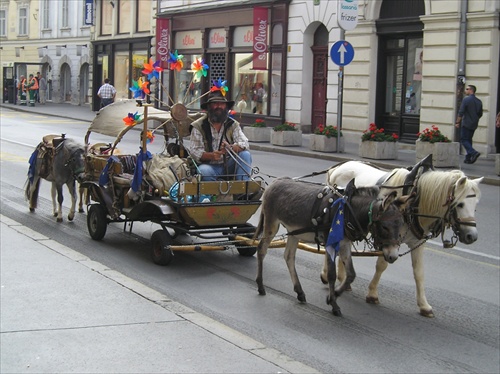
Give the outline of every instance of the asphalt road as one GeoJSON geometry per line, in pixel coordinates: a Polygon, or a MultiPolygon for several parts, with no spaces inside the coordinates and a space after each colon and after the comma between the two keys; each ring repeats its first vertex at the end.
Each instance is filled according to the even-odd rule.
{"type": "MultiPolygon", "coordinates": [[[[342,296],[338,301],[345,317],[334,317],[325,302],[327,290],[318,278],[323,258],[315,254],[299,251],[297,258],[297,269],[307,296],[308,304],[298,304],[280,249],[272,249],[266,258],[264,278],[268,293],[265,297],[258,296],[255,282],[256,258],[241,257],[234,251],[177,254],[169,267],[158,267],[149,258],[149,237],[158,227],[152,223],[134,224],[134,235],[124,232],[122,225],[110,225],[104,241],[96,242],[89,238],[86,228],[86,214],[78,214],[75,222],[56,223],[51,214],[49,183],[42,183],[40,207],[31,215],[22,194],[27,170],[27,159],[43,134],[61,132],[62,127],[69,137],[83,139],[87,124],[60,120],[56,122],[28,114],[11,119],[2,112],[1,139],[1,209],[3,214],[126,275],[143,283],[196,310],[207,315],[323,372],[349,372],[496,373],[500,371],[499,357],[500,289],[498,210],[499,188],[491,186],[482,186],[483,195],[477,214],[480,239],[472,246],[459,245],[458,250],[445,250],[432,243],[428,243],[425,258],[427,296],[437,318],[427,319],[418,315],[409,255],[402,257],[384,273],[379,290],[381,302],[378,306],[365,304],[364,299],[368,283],[373,273],[374,259],[354,258],[357,275],[352,291],[342,296]]],[[[264,173],[274,176],[284,175],[299,176],[331,166],[330,162],[255,151],[254,162],[264,173]]],[[[124,151],[135,152],[134,140],[123,142],[124,151]]],[[[96,136],[95,141],[107,141],[96,136]]],[[[66,196],[65,207],[70,204],[66,196]]]]}

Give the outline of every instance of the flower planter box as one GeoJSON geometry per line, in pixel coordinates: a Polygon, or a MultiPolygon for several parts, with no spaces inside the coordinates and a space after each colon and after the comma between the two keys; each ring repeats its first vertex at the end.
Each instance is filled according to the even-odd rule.
{"type": "Polygon", "coordinates": [[[390,142],[384,141],[380,142],[372,141],[361,141],[359,148],[359,153],[360,157],[372,159],[384,160],[391,159],[397,159],[398,142],[390,142]]]}
{"type": "MultiPolygon", "coordinates": [[[[331,153],[333,152],[337,152],[337,137],[332,137],[328,138],[328,137],[324,135],[312,134],[310,137],[309,145],[309,149],[315,151],[331,153]]],[[[344,152],[344,146],[345,142],[342,136],[340,139],[340,152],[344,152]]]]}
{"type": "Polygon", "coordinates": [[[246,126],[243,131],[244,133],[247,137],[250,142],[270,142],[272,129],[271,128],[263,127],[252,127],[246,126]]]}
{"type": "Polygon", "coordinates": [[[416,162],[418,162],[430,154],[433,155],[432,159],[434,167],[459,167],[459,162],[460,144],[457,142],[439,142],[433,143],[416,140],[416,162]]]}
{"type": "Polygon", "coordinates": [[[284,146],[302,146],[302,131],[272,131],[271,138],[271,142],[273,145],[284,146]]]}

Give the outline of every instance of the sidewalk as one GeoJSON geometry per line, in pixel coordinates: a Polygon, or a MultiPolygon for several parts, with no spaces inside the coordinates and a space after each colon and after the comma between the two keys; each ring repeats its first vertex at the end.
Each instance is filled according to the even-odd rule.
{"type": "MultiPolygon", "coordinates": [[[[273,152],[303,157],[327,160],[334,162],[339,162],[347,160],[360,160],[358,153],[358,144],[346,142],[344,153],[322,153],[308,150],[309,142],[309,135],[304,133],[302,147],[285,147],[275,146],[269,143],[251,143],[251,149],[269,152],[273,152]]],[[[37,113],[83,121],[90,122],[95,118],[95,112],[90,111],[90,106],[77,106],[69,104],[60,104],[48,103],[45,105],[38,105],[35,107],[28,107],[5,103],[0,103],[0,108],[4,107],[14,110],[37,113]]],[[[500,186],[500,176],[495,175],[495,159],[480,157],[474,165],[461,163],[460,167],[463,172],[471,178],[484,177],[483,183],[500,186]]],[[[397,160],[370,160],[370,162],[384,168],[389,169],[400,167],[407,167],[415,164],[415,146],[407,144],[400,144],[397,160]]]]}
{"type": "Polygon", "coordinates": [[[56,242],[0,214],[1,235],[0,352],[0,373],[71,373],[262,373],[283,372],[296,373],[317,373],[313,369],[282,354],[206,316],[200,314],[139,283],[56,242]]]}

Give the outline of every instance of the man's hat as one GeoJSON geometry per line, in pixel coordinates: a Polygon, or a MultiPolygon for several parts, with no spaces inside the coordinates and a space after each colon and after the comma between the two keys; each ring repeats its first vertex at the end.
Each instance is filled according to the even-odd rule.
{"type": "Polygon", "coordinates": [[[227,109],[231,109],[234,105],[234,101],[227,100],[225,96],[224,97],[220,91],[213,91],[215,92],[211,92],[208,94],[208,98],[204,103],[200,104],[202,109],[207,109],[207,106],[211,103],[218,102],[222,102],[226,103],[227,109]]]}

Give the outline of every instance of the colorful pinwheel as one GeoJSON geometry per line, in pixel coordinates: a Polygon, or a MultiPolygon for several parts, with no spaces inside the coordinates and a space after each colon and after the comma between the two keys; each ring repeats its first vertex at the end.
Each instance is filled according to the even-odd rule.
{"type": "Polygon", "coordinates": [[[133,98],[139,98],[144,99],[146,95],[149,95],[150,93],[148,86],[150,82],[146,81],[144,83],[141,76],[137,81],[133,80],[132,79],[133,85],[133,86],[129,88],[134,94],[133,98]]]}
{"type": "Polygon", "coordinates": [[[182,60],[184,56],[182,55],[178,55],[178,53],[176,49],[175,53],[170,52],[170,59],[169,57],[168,62],[170,65],[170,69],[180,71],[183,67],[184,65],[182,60]]]}
{"type": "Polygon", "coordinates": [[[227,81],[222,81],[220,77],[218,80],[219,81],[213,81],[213,85],[210,90],[212,92],[219,91],[221,92],[223,96],[225,96],[228,90],[228,88],[226,85],[227,81]]]}
{"type": "Polygon", "coordinates": [[[123,118],[123,120],[127,126],[132,126],[136,124],[141,118],[141,115],[136,112],[134,113],[128,113],[127,117],[123,118]]]}
{"type": "Polygon", "coordinates": [[[152,131],[147,131],[146,134],[146,143],[148,144],[153,142],[155,137],[155,136],[152,131]]]}
{"type": "Polygon", "coordinates": [[[201,78],[201,76],[207,77],[207,71],[209,68],[210,67],[206,64],[205,64],[203,59],[199,60],[198,59],[194,62],[193,62],[191,66],[192,70],[194,70],[194,73],[197,78],[201,78]]]}
{"type": "Polygon", "coordinates": [[[164,69],[159,65],[161,65],[160,61],[153,62],[152,58],[150,58],[149,63],[144,63],[144,68],[142,71],[143,74],[147,75],[149,80],[151,80],[154,76],[154,78],[159,79],[159,73],[163,71],[164,69]]]}

